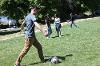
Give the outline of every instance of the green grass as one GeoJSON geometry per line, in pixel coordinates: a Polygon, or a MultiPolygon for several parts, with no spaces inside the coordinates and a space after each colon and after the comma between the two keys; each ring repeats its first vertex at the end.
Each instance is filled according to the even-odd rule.
{"type": "MultiPolygon", "coordinates": [[[[28,53],[23,59],[22,63],[20,64],[23,66],[100,66],[100,17],[96,18],[92,18],[94,19],[80,21],[76,23],[79,27],[80,28],[70,28],[69,25],[66,25],[62,27],[62,37],[58,38],[60,37],[55,37],[56,35],[55,30],[53,30],[53,32],[51,36],[55,38],[52,38],[48,39],[44,37],[41,33],[36,33],[37,38],[42,45],[43,47],[44,55],[47,56],[55,56],[55,55],[59,56],[63,56],[67,55],[72,54],[72,56],[67,56],[65,60],[58,64],[53,64],[49,62],[45,63],[43,63],[33,64],[40,61],[38,57],[36,49],[33,47],[31,47],[30,51],[28,53]]],[[[23,48],[24,40],[24,36],[20,36],[22,37],[19,37],[3,41],[0,41],[0,66],[13,66],[14,63],[18,55],[22,49],[23,48]]]]}

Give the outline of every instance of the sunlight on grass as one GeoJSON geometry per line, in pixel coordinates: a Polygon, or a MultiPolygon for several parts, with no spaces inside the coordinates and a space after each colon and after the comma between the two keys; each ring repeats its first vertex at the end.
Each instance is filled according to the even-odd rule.
{"type": "MultiPolygon", "coordinates": [[[[40,62],[36,49],[33,47],[31,47],[31,49],[28,53],[24,58],[21,64],[23,65],[30,66],[100,66],[100,46],[99,48],[100,44],[100,17],[96,18],[92,18],[94,19],[80,21],[76,23],[79,27],[80,28],[70,28],[70,26],[68,25],[64,25],[62,28],[62,37],[56,37],[55,38],[56,34],[54,29],[53,32],[51,36],[53,38],[48,39],[41,34],[43,33],[36,33],[37,39],[39,39],[39,42],[42,44],[44,52],[44,56],[63,56],[67,55],[72,54],[72,56],[67,56],[65,60],[61,63],[57,64],[53,64],[49,62],[45,63],[41,63],[35,64],[36,62],[40,62]]],[[[14,63],[18,55],[22,49],[23,48],[24,40],[24,36],[20,36],[22,37],[18,37],[11,39],[3,41],[0,41],[0,66],[13,66],[14,63]]]]}

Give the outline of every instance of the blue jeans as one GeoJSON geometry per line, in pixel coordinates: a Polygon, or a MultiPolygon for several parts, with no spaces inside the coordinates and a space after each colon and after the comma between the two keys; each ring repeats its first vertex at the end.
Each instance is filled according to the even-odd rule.
{"type": "Polygon", "coordinates": [[[49,38],[52,32],[51,26],[49,27],[48,28],[48,36],[49,38]]]}
{"type": "Polygon", "coordinates": [[[60,23],[56,23],[55,25],[56,27],[56,31],[60,31],[61,25],[60,23]]]}

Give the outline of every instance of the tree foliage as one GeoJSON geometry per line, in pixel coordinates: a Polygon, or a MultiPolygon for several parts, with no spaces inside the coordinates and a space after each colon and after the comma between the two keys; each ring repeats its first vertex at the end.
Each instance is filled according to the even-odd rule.
{"type": "Polygon", "coordinates": [[[24,18],[25,14],[26,16],[29,11],[29,8],[30,6],[35,4],[36,5],[40,7],[41,7],[41,12],[40,10],[39,17],[41,18],[46,14],[48,13],[53,16],[55,13],[59,14],[62,20],[68,18],[69,14],[69,13],[74,12],[82,12],[82,13],[86,11],[93,11],[96,9],[94,8],[100,7],[100,0],[0,0],[0,15],[4,15],[12,17],[15,19],[20,20],[18,19],[24,18]]]}

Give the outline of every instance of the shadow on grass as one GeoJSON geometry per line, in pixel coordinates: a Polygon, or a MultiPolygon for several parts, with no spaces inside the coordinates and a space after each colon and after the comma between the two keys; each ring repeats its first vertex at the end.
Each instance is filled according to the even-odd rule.
{"type": "MultiPolygon", "coordinates": [[[[61,37],[64,36],[70,36],[70,34],[64,34],[66,35],[61,35],[61,37]]],[[[53,36],[55,37],[50,37],[52,38],[56,38],[60,36],[53,36]]]]}
{"type": "Polygon", "coordinates": [[[19,30],[15,31],[10,31],[0,32],[0,35],[6,35],[16,33],[21,31],[19,30]]]}
{"type": "MultiPolygon", "coordinates": [[[[54,57],[55,57],[55,56],[43,56],[45,57],[45,62],[43,63],[50,62],[52,61],[50,60],[54,57]]],[[[56,56],[56,57],[57,57],[61,60],[65,60],[67,56],[68,57],[69,56],[70,57],[74,55],[70,54],[67,54],[69,55],[61,56],[56,56]]],[[[34,62],[36,63],[31,63],[27,65],[21,65],[24,66],[33,65],[31,66],[36,65],[44,62],[34,62]]],[[[60,61],[60,63],[61,63],[61,62],[60,61]]]]}
{"type": "Polygon", "coordinates": [[[55,37],[51,37],[51,38],[55,38],[60,36],[53,36],[55,37]]]}
{"type": "MultiPolygon", "coordinates": [[[[65,60],[66,58],[66,57],[70,56],[70,57],[74,55],[71,54],[67,54],[69,55],[61,56],[55,56],[62,60],[65,60]]],[[[47,60],[49,61],[53,58],[51,57],[56,57],[54,56],[43,56],[49,59],[47,60]]]]}
{"type": "Polygon", "coordinates": [[[41,63],[43,62],[34,62],[36,63],[31,63],[27,65],[22,65],[20,66],[24,66],[33,65],[31,66],[36,65],[41,63]]]}
{"type": "Polygon", "coordinates": [[[28,64],[29,65],[36,65],[41,63],[43,62],[37,62],[28,64]]]}

